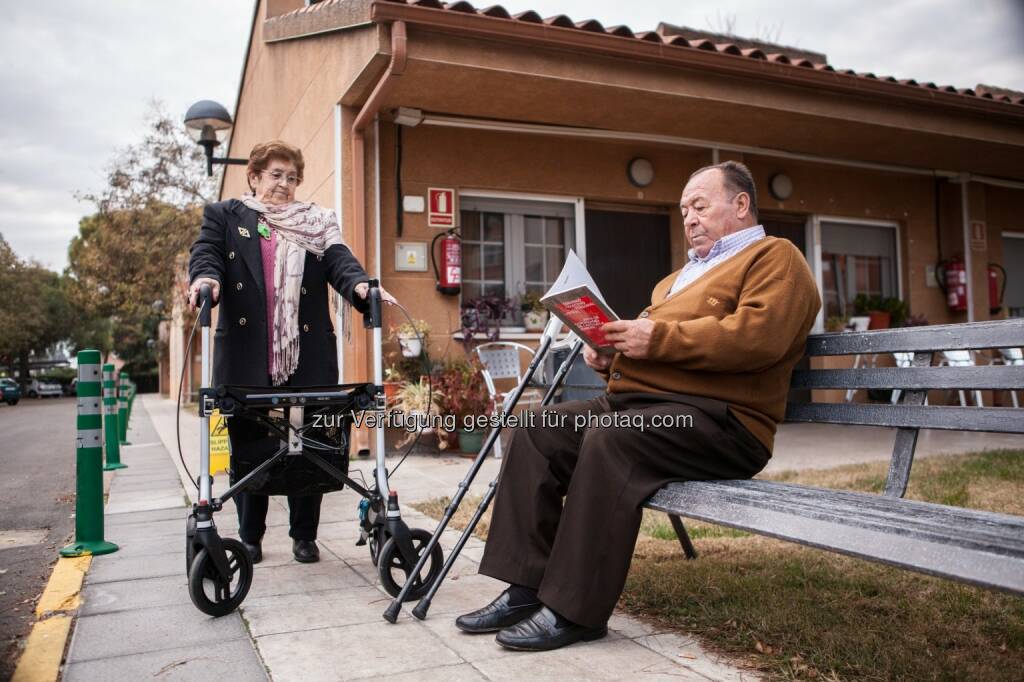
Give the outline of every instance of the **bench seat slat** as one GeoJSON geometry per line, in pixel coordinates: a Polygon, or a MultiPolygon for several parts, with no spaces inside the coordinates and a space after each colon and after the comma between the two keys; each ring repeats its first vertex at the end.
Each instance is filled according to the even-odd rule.
{"type": "Polygon", "coordinates": [[[975,367],[948,367],[843,369],[798,370],[793,372],[791,387],[805,389],[851,388],[880,389],[919,389],[1024,390],[1024,366],[979,366],[975,367]]]}
{"type": "Polygon", "coordinates": [[[867,425],[895,427],[1012,433],[1024,433],[1024,413],[1021,409],[947,406],[920,406],[844,403],[788,403],[785,421],[867,425]]]}
{"type": "Polygon", "coordinates": [[[813,356],[929,351],[1019,347],[1024,346],[1024,319],[993,321],[869,331],[819,334],[808,337],[806,354],[813,356]]]}
{"type": "Polygon", "coordinates": [[[983,586],[1024,593],[1024,518],[945,506],[865,493],[822,489],[765,481],[693,481],[670,484],[655,494],[645,505],[660,511],[732,527],[983,586]]]}

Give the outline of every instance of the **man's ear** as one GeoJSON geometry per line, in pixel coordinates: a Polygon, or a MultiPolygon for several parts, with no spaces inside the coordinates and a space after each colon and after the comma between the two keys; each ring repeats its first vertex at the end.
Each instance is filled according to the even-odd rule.
{"type": "Polygon", "coordinates": [[[737,203],[736,216],[740,221],[746,218],[750,215],[750,197],[748,193],[744,192],[739,192],[736,196],[737,203]]]}

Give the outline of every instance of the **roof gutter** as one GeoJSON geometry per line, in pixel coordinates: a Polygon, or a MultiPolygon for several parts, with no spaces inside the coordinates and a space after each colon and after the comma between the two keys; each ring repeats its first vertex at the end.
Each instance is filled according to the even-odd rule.
{"type": "MultiPolygon", "coordinates": [[[[351,249],[355,257],[366,266],[366,193],[365,130],[373,122],[386,99],[405,69],[407,60],[407,43],[405,22],[398,20],[391,23],[391,61],[370,95],[358,113],[352,126],[353,166],[352,176],[353,186],[353,231],[351,249]]],[[[362,370],[366,364],[366,350],[365,343],[357,343],[355,350],[355,366],[362,370]]],[[[379,252],[376,257],[380,260],[379,252]]]]}
{"type": "Polygon", "coordinates": [[[583,51],[639,61],[655,62],[737,77],[752,78],[864,97],[876,97],[994,116],[1017,122],[1024,120],[1024,107],[1008,107],[1003,103],[944,91],[909,87],[884,80],[873,81],[844,73],[750,59],[744,56],[670,45],[600,32],[565,28],[553,24],[516,22],[464,12],[387,2],[372,2],[370,19],[378,23],[399,21],[465,35],[470,34],[496,40],[528,42],[562,50],[583,51]]]}

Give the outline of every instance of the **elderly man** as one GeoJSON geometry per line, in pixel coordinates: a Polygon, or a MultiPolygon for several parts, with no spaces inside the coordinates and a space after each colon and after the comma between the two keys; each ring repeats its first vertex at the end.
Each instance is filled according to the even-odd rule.
{"type": "Polygon", "coordinates": [[[821,304],[815,282],[802,254],[788,240],[768,237],[757,221],[756,191],[750,171],[741,163],[727,162],[696,170],[681,193],[680,208],[690,249],[685,267],[662,280],[653,290],[650,304],[637,319],[611,322],[604,328],[618,352],[611,358],[586,349],[585,362],[608,380],[607,392],[596,399],[558,404],[544,424],[565,424],[565,428],[518,428],[508,448],[480,572],[510,584],[492,604],[457,618],[456,626],[469,633],[497,632],[497,643],[514,650],[546,650],[605,636],[608,621],[624,585],[642,516],[642,502],[670,481],[748,478],[759,472],[770,459],[776,424],[782,420],[790,377],[821,304]]]}

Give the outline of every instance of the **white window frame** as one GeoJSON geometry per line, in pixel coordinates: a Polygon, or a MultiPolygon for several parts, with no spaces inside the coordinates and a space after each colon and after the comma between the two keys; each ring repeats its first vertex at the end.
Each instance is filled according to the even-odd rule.
{"type": "MultiPolygon", "coordinates": [[[[570,206],[572,210],[574,249],[579,257],[586,263],[585,228],[585,203],[582,197],[487,190],[463,189],[459,192],[460,201],[459,208],[461,212],[463,198],[524,203],[564,204],[570,206]]],[[[520,281],[525,284],[525,266],[523,262],[523,242],[517,239],[512,235],[525,233],[521,224],[517,232],[512,225],[513,221],[522,222],[522,216],[506,214],[504,229],[506,286],[510,283],[514,286],[520,281]]]]}
{"type": "MultiPolygon", "coordinates": [[[[891,228],[894,232],[896,269],[896,283],[897,297],[903,300],[904,296],[903,285],[903,267],[900,223],[896,221],[865,219],[842,216],[818,214],[812,214],[808,221],[808,235],[807,244],[812,259],[810,260],[820,296],[824,294],[822,259],[822,247],[821,226],[822,222],[831,222],[857,226],[865,226],[891,228]]],[[[818,313],[812,333],[824,333],[824,305],[818,313]]]]}

